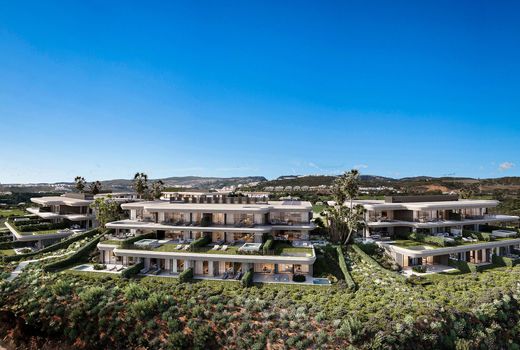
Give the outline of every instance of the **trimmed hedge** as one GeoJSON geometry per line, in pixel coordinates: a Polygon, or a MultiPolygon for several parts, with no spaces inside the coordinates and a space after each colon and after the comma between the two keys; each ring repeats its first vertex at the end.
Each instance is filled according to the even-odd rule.
{"type": "Polygon", "coordinates": [[[179,283],[185,283],[190,281],[193,277],[193,268],[190,267],[179,274],[178,281],[179,279],[179,283]]]}
{"type": "Polygon", "coordinates": [[[348,270],[343,252],[342,247],[338,245],[336,249],[337,249],[338,259],[340,268],[344,276],[348,288],[354,291],[358,288],[357,287],[348,270]]]}
{"type": "Polygon", "coordinates": [[[65,222],[55,223],[41,223],[24,225],[20,225],[16,224],[13,222],[9,223],[14,226],[18,231],[23,232],[43,231],[45,230],[64,229],[68,227],[69,223],[65,222]]]}
{"type": "Polygon", "coordinates": [[[271,250],[274,244],[274,239],[271,237],[266,240],[267,241],[263,244],[262,249],[265,254],[266,254],[271,250]]]}
{"type": "Polygon", "coordinates": [[[190,244],[190,249],[195,248],[203,247],[211,243],[211,238],[208,234],[207,236],[204,236],[194,241],[190,244]]]}
{"type": "Polygon", "coordinates": [[[406,277],[394,271],[391,271],[383,267],[375,260],[367,254],[359,247],[355,244],[354,244],[350,246],[352,247],[352,249],[366,262],[373,267],[385,273],[390,276],[395,277],[401,281],[404,282],[406,281],[406,277]]]}
{"type": "Polygon", "coordinates": [[[49,264],[43,266],[44,271],[48,272],[53,271],[67,267],[80,261],[84,258],[89,255],[91,251],[95,249],[100,240],[100,236],[94,239],[86,244],[86,245],[82,247],[77,251],[69,256],[65,258],[49,264]]]}
{"type": "Polygon", "coordinates": [[[447,241],[442,237],[427,235],[417,232],[413,232],[409,234],[408,234],[407,238],[415,241],[427,243],[441,247],[452,246],[456,245],[456,241],[447,241]]]}
{"type": "Polygon", "coordinates": [[[470,237],[476,239],[480,241],[485,241],[487,242],[495,240],[495,236],[494,238],[490,233],[484,232],[478,232],[474,231],[464,230],[463,232],[463,236],[466,237],[470,237]]]}
{"type": "Polygon", "coordinates": [[[129,278],[135,275],[144,268],[144,262],[140,262],[136,264],[135,264],[130,267],[129,267],[121,272],[121,277],[124,278],[129,278]]]}
{"type": "Polygon", "coordinates": [[[500,256],[493,254],[492,259],[492,263],[497,265],[502,266],[512,267],[517,265],[520,263],[520,259],[514,259],[509,257],[501,256],[500,256]]]}
{"type": "Polygon", "coordinates": [[[240,281],[242,287],[247,288],[251,286],[252,286],[253,280],[253,269],[249,269],[242,277],[240,281]]]}
{"type": "Polygon", "coordinates": [[[480,267],[475,264],[469,262],[451,259],[449,259],[448,265],[458,269],[462,272],[464,273],[473,272],[478,272],[480,271],[480,267]]]}
{"type": "MultiPolygon", "coordinates": [[[[68,238],[54,244],[46,247],[38,251],[30,253],[3,257],[3,262],[17,261],[21,259],[26,257],[30,257],[36,255],[40,253],[45,253],[68,247],[70,244],[83,239],[92,237],[96,235],[99,231],[97,228],[92,230],[84,232],[78,235],[68,237],[68,238]]],[[[20,243],[26,243],[25,241],[20,243]]]]}
{"type": "Polygon", "coordinates": [[[21,248],[27,246],[27,242],[23,241],[10,241],[8,242],[4,242],[0,243],[0,250],[8,249],[21,248]]]}

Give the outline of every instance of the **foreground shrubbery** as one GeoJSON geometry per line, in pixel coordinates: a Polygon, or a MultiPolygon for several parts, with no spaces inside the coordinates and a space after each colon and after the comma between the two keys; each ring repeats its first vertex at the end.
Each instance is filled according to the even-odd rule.
{"type": "MultiPolygon", "coordinates": [[[[357,248],[348,251],[349,270],[359,290],[354,293],[340,283],[330,287],[271,285],[254,285],[244,290],[238,283],[201,281],[181,283],[174,279],[148,278],[130,280],[106,277],[99,273],[94,276],[63,273],[44,273],[39,266],[32,266],[14,282],[0,284],[0,308],[14,312],[30,327],[24,332],[10,332],[20,346],[31,344],[31,329],[37,329],[54,339],[60,336],[76,348],[231,348],[241,349],[326,348],[345,348],[349,345],[364,349],[503,348],[515,349],[520,335],[520,315],[519,294],[520,266],[497,268],[480,273],[451,276],[432,276],[429,284],[415,285],[404,283],[400,276],[377,267],[375,262],[366,258],[357,248]]],[[[41,343],[35,342],[32,347],[43,347],[41,343]]]]}

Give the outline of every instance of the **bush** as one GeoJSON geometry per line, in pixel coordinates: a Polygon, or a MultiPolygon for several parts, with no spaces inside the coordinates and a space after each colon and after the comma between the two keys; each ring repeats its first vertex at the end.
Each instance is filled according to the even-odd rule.
{"type": "Polygon", "coordinates": [[[64,229],[68,227],[69,223],[67,222],[53,223],[48,223],[44,222],[44,223],[29,224],[25,225],[20,225],[12,223],[18,231],[23,232],[43,231],[45,230],[64,229]]]}
{"type": "Polygon", "coordinates": [[[503,266],[512,267],[516,265],[520,262],[520,259],[515,259],[503,256],[500,256],[493,254],[492,259],[492,263],[495,264],[499,266],[503,266]]]}
{"type": "Polygon", "coordinates": [[[178,279],[180,283],[184,283],[190,281],[193,277],[193,268],[189,268],[180,273],[178,279]]]}
{"type": "Polygon", "coordinates": [[[94,264],[93,267],[94,270],[103,270],[107,268],[108,267],[104,264],[94,264]]]}
{"type": "Polygon", "coordinates": [[[339,265],[342,272],[344,276],[346,282],[349,289],[354,290],[356,290],[356,285],[350,274],[350,273],[346,264],[345,258],[341,246],[337,246],[336,251],[337,249],[338,261],[339,265]]]}
{"type": "Polygon", "coordinates": [[[427,271],[427,266],[425,265],[415,265],[417,266],[412,266],[412,270],[415,272],[420,273],[426,273],[427,271]]]}
{"type": "Polygon", "coordinates": [[[360,249],[355,243],[351,247],[361,258],[363,260],[373,267],[381,271],[390,276],[395,277],[396,277],[403,282],[405,282],[406,278],[402,275],[394,271],[391,271],[384,268],[375,260],[367,254],[360,249]]]}
{"type": "Polygon", "coordinates": [[[489,233],[485,232],[481,232],[465,230],[463,232],[463,236],[466,237],[468,237],[479,240],[480,241],[484,241],[488,242],[493,240],[496,238],[489,233]]]}
{"type": "Polygon", "coordinates": [[[67,267],[80,261],[89,255],[91,251],[92,251],[96,248],[98,243],[99,243],[100,237],[97,237],[89,242],[74,253],[65,258],[49,264],[43,266],[43,269],[48,272],[57,270],[62,268],[67,267]]]}
{"type": "Polygon", "coordinates": [[[203,247],[207,245],[211,242],[211,238],[208,234],[207,236],[204,236],[194,241],[190,244],[190,249],[196,248],[203,247]]]}
{"type": "Polygon", "coordinates": [[[292,280],[295,282],[301,283],[306,281],[306,277],[304,275],[296,274],[294,274],[292,280]]]}
{"type": "Polygon", "coordinates": [[[462,272],[464,273],[471,272],[476,272],[480,271],[480,270],[479,266],[469,262],[458,260],[453,259],[449,259],[449,264],[447,265],[454,267],[458,269],[462,272]]]}
{"type": "Polygon", "coordinates": [[[121,277],[125,278],[129,278],[135,275],[144,268],[144,262],[140,262],[138,263],[133,265],[127,268],[121,272],[121,277]]]}
{"type": "Polygon", "coordinates": [[[274,241],[275,240],[271,237],[269,237],[264,244],[263,243],[262,249],[264,253],[265,254],[266,254],[271,250],[273,249],[274,241]]]}
{"type": "Polygon", "coordinates": [[[250,269],[243,275],[241,280],[240,282],[242,286],[242,287],[247,288],[251,286],[253,282],[253,274],[254,274],[252,269],[250,269]]]}
{"type": "Polygon", "coordinates": [[[376,254],[378,252],[379,248],[379,247],[376,243],[372,242],[367,242],[365,243],[358,243],[359,248],[363,250],[366,254],[371,255],[371,256],[376,254]]]}

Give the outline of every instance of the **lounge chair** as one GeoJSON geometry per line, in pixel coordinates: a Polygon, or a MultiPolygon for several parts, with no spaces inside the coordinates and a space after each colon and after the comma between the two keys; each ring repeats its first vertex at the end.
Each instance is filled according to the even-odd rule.
{"type": "Polygon", "coordinates": [[[117,272],[119,272],[125,269],[125,268],[122,264],[120,267],[119,265],[116,269],[117,272]]]}
{"type": "Polygon", "coordinates": [[[118,266],[114,265],[112,267],[107,270],[109,271],[114,271],[117,267],[118,266]]]}
{"type": "Polygon", "coordinates": [[[184,250],[188,250],[190,247],[189,243],[188,245],[185,245],[183,249],[184,250]]]}
{"type": "Polygon", "coordinates": [[[220,245],[216,245],[214,246],[209,250],[219,250],[220,249],[220,245]]]}
{"type": "Polygon", "coordinates": [[[145,274],[149,272],[150,269],[148,268],[143,268],[140,272],[141,274],[145,274]]]}
{"type": "Polygon", "coordinates": [[[228,249],[228,245],[223,245],[221,248],[222,251],[226,251],[228,249]]]}
{"type": "Polygon", "coordinates": [[[224,273],[222,278],[225,279],[229,278],[228,277],[228,273],[226,272],[224,273]]]}

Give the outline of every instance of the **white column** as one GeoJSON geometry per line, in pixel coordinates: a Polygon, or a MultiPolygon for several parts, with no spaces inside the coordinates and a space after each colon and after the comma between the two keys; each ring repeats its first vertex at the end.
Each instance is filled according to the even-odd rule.
{"type": "Polygon", "coordinates": [[[214,262],[212,261],[208,261],[208,270],[209,276],[214,276],[213,268],[214,262]]]}
{"type": "Polygon", "coordinates": [[[177,259],[172,259],[171,262],[172,260],[171,271],[173,273],[177,273],[177,259]]]}

